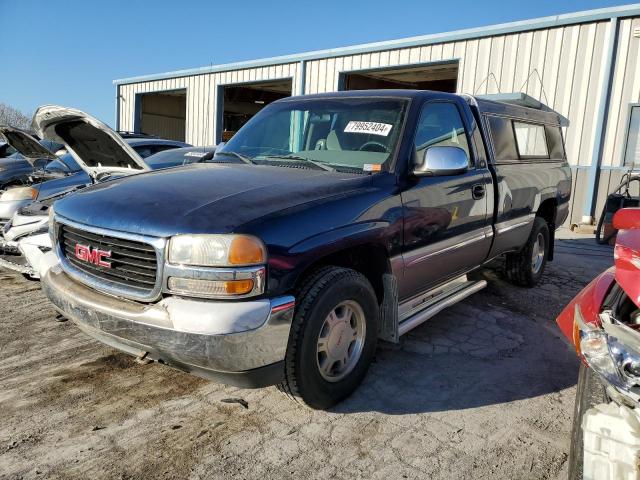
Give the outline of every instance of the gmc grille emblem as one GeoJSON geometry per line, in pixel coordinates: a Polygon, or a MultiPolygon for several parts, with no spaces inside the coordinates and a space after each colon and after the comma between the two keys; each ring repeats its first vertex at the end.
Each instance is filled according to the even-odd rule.
{"type": "Polygon", "coordinates": [[[80,260],[86,262],[94,264],[101,267],[107,268],[111,268],[111,262],[104,261],[104,258],[111,258],[111,251],[107,251],[94,248],[80,244],[76,244],[75,249],[75,257],[80,260]]]}

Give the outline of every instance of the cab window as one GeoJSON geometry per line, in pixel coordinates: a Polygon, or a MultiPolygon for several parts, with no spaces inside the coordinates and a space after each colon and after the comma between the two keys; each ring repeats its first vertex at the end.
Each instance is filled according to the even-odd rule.
{"type": "Polygon", "coordinates": [[[458,147],[465,151],[470,162],[469,145],[463,121],[458,109],[455,104],[448,102],[436,102],[434,103],[428,103],[423,107],[417,127],[415,142],[415,148],[419,158],[423,157],[427,149],[434,146],[447,146],[458,147]]]}

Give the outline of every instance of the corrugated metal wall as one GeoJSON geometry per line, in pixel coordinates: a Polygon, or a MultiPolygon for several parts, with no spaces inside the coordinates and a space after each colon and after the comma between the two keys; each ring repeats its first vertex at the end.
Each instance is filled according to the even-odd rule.
{"type": "Polygon", "coordinates": [[[640,103],[640,38],[633,37],[633,30],[640,27],[640,17],[631,19],[622,19],[619,26],[618,45],[612,86],[610,107],[606,125],[603,155],[603,165],[618,167],[623,165],[624,141],[629,119],[629,103],[640,103]]]}
{"type": "Polygon", "coordinates": [[[119,123],[120,130],[134,131],[135,122],[136,94],[181,89],[186,89],[187,100],[186,104],[186,142],[196,145],[209,145],[214,143],[214,137],[216,117],[217,87],[223,85],[252,82],[283,78],[293,78],[293,94],[298,94],[298,80],[299,62],[288,64],[215,73],[121,85],[119,89],[120,114],[119,123]]]}
{"type": "Polygon", "coordinates": [[[340,72],[389,66],[455,60],[459,61],[458,92],[476,94],[521,91],[540,99],[570,119],[571,126],[566,133],[567,152],[571,165],[586,165],[590,163],[595,134],[594,113],[600,100],[604,75],[604,52],[611,22],[602,22],[456,42],[323,59],[307,62],[306,93],[318,93],[338,90],[338,80],[340,72]]]}
{"type": "MultiPolygon", "coordinates": [[[[305,93],[337,91],[340,73],[382,67],[453,60],[459,61],[458,92],[474,94],[524,91],[548,104],[571,120],[571,126],[566,132],[566,143],[569,160],[572,165],[589,166],[596,132],[593,119],[599,105],[605,66],[604,56],[611,25],[608,21],[453,42],[307,61],[305,93]]],[[[298,93],[300,64],[296,63],[130,84],[120,86],[120,129],[132,130],[134,126],[135,94],[139,93],[183,88],[187,89],[186,141],[199,145],[213,143],[215,130],[216,86],[221,85],[293,77],[294,95],[298,93]]],[[[632,98],[639,99],[640,73],[636,67],[638,42],[631,38],[632,23],[637,24],[640,20],[622,20],[620,31],[621,38],[616,71],[616,108],[611,111],[610,122],[615,120],[617,129],[624,128],[625,104],[632,98]]],[[[613,131],[607,137],[606,158],[619,158],[618,134],[613,131]]]]}
{"type": "MultiPolygon", "coordinates": [[[[307,60],[305,70],[305,93],[338,91],[341,73],[379,68],[455,60],[459,64],[458,92],[474,94],[523,91],[539,99],[570,119],[570,127],[564,131],[569,162],[574,168],[574,192],[571,222],[580,223],[583,214],[590,165],[600,140],[596,119],[604,103],[608,77],[606,55],[614,23],[606,19],[592,22],[457,41],[307,60]]],[[[198,145],[214,143],[217,86],[291,77],[295,94],[299,94],[301,67],[299,61],[287,64],[120,85],[120,129],[134,129],[135,93],[182,88],[187,88],[186,141],[198,145]]],[[[602,147],[602,162],[606,169],[601,172],[598,188],[597,212],[601,208],[610,186],[617,183],[622,172],[614,170],[621,167],[629,112],[629,104],[640,102],[640,39],[633,36],[633,28],[640,28],[640,17],[618,19],[616,53],[602,147]]]]}

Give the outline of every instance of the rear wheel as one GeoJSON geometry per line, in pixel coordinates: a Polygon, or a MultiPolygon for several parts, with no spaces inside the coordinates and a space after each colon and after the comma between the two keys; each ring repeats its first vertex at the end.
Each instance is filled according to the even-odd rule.
{"type": "Polygon", "coordinates": [[[303,285],[298,296],[298,303],[291,330],[285,362],[285,379],[280,389],[316,410],[329,408],[348,396],[356,389],[365,376],[374,354],[377,337],[379,307],[375,293],[368,280],[358,272],[346,268],[327,267],[312,275],[303,285]]]}
{"type": "Polygon", "coordinates": [[[519,252],[506,254],[505,271],[508,280],[516,285],[526,287],[532,287],[536,285],[543,273],[547,262],[548,253],[550,249],[550,236],[549,227],[546,221],[540,217],[536,217],[529,237],[524,247],[519,252]]]}
{"type": "Polygon", "coordinates": [[[608,401],[605,389],[597,377],[593,370],[581,364],[579,373],[574,411],[569,459],[569,472],[568,476],[569,480],[582,480],[583,476],[584,441],[583,442],[582,419],[585,412],[596,405],[608,401]]]}

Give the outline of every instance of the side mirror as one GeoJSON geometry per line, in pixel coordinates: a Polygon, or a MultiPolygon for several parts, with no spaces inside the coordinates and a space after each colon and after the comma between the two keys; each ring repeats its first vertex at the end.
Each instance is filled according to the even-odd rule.
{"type": "Polygon", "coordinates": [[[469,160],[466,152],[461,148],[453,146],[433,146],[426,149],[421,163],[415,166],[413,173],[417,176],[444,176],[461,174],[467,171],[469,167],[469,160]]]}

